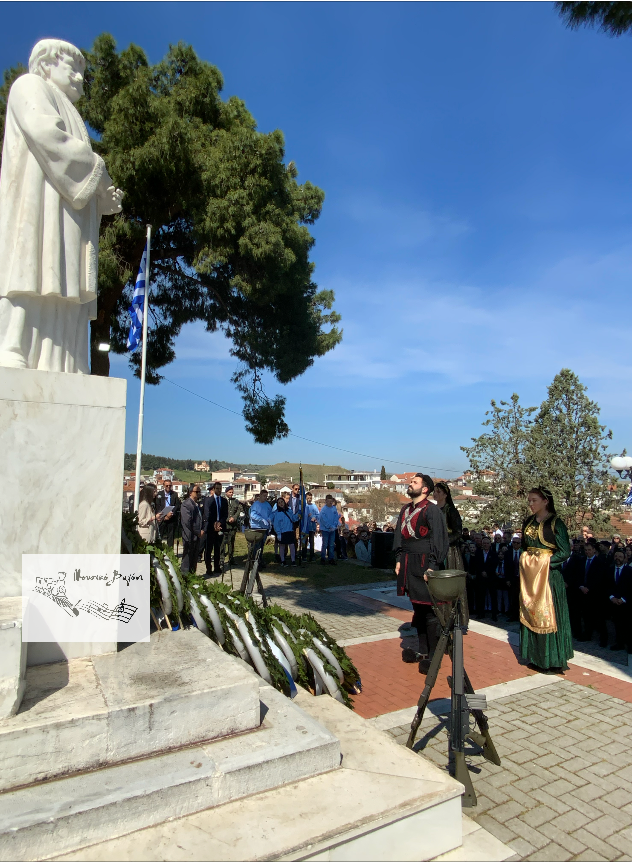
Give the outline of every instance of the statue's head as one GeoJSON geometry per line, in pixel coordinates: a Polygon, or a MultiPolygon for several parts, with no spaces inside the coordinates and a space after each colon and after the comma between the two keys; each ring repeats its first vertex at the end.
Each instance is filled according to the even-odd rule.
{"type": "Polygon", "coordinates": [[[45,39],[39,41],[33,48],[29,61],[29,73],[38,75],[54,84],[74,103],[83,95],[83,74],[85,67],[85,59],[80,51],[73,45],[62,40],[45,39]]]}

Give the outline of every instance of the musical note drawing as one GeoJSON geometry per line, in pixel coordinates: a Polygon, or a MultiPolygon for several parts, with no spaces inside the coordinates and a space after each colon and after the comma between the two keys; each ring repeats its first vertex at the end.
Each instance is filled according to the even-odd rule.
{"type": "Polygon", "coordinates": [[[85,601],[79,600],[75,603],[71,602],[67,595],[65,583],[66,573],[59,570],[57,577],[36,577],[35,591],[41,594],[54,602],[67,614],[71,617],[78,617],[81,611],[105,620],[115,619],[122,623],[128,624],[139,607],[125,602],[125,597],[114,607],[110,608],[105,604],[94,601],[85,601]]]}

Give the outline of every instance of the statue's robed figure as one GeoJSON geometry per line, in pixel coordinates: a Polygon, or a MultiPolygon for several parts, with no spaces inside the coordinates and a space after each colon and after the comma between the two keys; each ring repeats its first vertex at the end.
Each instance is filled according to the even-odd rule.
{"type": "Polygon", "coordinates": [[[98,245],[100,215],[120,211],[122,193],[114,188],[102,158],[92,151],[87,129],[73,103],[82,95],[84,58],[74,46],[58,40],[43,40],[34,47],[29,63],[29,72],[16,80],[9,93],[0,179],[0,366],[89,374],[88,323],[96,314],[98,245]]]}

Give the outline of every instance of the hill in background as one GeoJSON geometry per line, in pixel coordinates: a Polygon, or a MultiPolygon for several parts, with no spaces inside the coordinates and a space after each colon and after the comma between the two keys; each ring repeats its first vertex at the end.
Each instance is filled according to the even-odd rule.
{"type": "MultiPolygon", "coordinates": [[[[143,473],[152,472],[157,469],[166,467],[176,471],[194,471],[194,464],[198,462],[207,461],[212,471],[216,471],[232,469],[239,470],[257,470],[262,466],[250,464],[244,464],[206,459],[202,457],[193,459],[175,459],[170,457],[158,456],[143,453],[141,469],[143,473]]],[[[124,460],[124,471],[129,472],[135,470],[136,458],[136,453],[125,453],[124,460]]]]}
{"type": "MultiPolygon", "coordinates": [[[[283,462],[261,467],[261,471],[269,478],[275,480],[289,480],[291,477],[294,482],[299,480],[300,463],[295,463],[283,462]]],[[[302,463],[304,482],[323,483],[325,474],[336,473],[344,473],[349,470],[337,465],[324,465],[302,463]]]]}
{"type": "MultiPolygon", "coordinates": [[[[193,472],[195,462],[208,461],[212,471],[228,470],[243,471],[256,471],[264,474],[271,480],[288,480],[299,481],[300,464],[285,462],[267,466],[249,463],[224,462],[220,460],[186,459],[175,459],[168,457],[143,454],[141,471],[146,474],[164,466],[173,469],[181,480],[189,481],[197,479],[203,481],[210,478],[208,474],[200,472],[193,472]]],[[[345,473],[348,469],[335,465],[303,464],[303,475],[305,482],[318,483],[323,483],[325,474],[334,473],[345,473]]],[[[136,454],[125,453],[124,472],[131,472],[135,470],[136,454]]]]}

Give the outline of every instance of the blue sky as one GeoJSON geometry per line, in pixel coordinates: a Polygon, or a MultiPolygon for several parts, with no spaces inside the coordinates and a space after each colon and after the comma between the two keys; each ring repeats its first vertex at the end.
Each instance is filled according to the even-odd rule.
{"type": "MultiPolygon", "coordinates": [[[[525,404],[540,404],[553,377],[565,365],[575,370],[602,408],[602,421],[613,429],[616,448],[630,447],[632,363],[625,348],[630,325],[629,301],[632,278],[632,114],[631,110],[632,38],[611,39],[592,30],[566,31],[550,3],[4,3],[0,49],[3,67],[26,61],[35,40],[53,35],[87,47],[105,29],[124,47],[134,40],[156,63],[172,41],[185,40],[224,73],[225,94],[242,97],[263,131],[281,128],[302,181],[309,179],[327,193],[322,215],[314,229],[316,282],[334,290],[344,329],[343,343],[287,388],[268,387],[287,396],[287,421],[295,434],[378,458],[361,458],[292,437],[269,447],[254,444],[239,419],[166,383],[146,389],[145,450],[156,454],[266,463],[287,460],[395,470],[424,466],[440,474],[467,467],[459,446],[480,433],[488,402],[518,392],[525,404]]],[[[164,370],[166,377],[226,407],[240,411],[241,403],[229,380],[235,365],[222,338],[191,324],[179,336],[176,362],[164,370]]],[[[127,451],[135,450],[139,390],[122,357],[113,359],[112,374],[128,377],[127,451]]]]}

